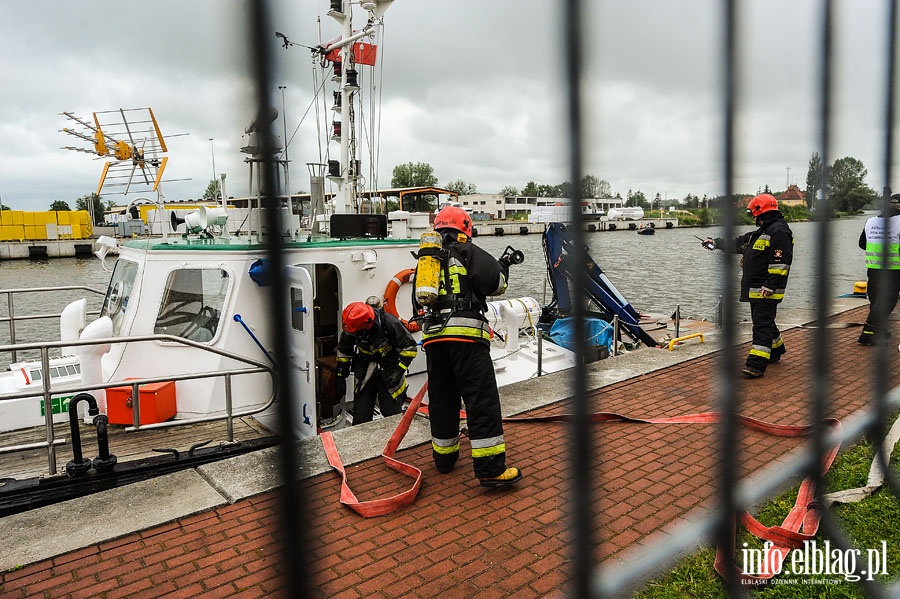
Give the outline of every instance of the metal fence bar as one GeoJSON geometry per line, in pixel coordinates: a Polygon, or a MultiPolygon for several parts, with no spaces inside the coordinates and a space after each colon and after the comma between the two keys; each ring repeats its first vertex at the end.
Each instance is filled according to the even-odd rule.
{"type": "MultiPolygon", "coordinates": [[[[714,515],[714,530],[711,540],[717,545],[726,549],[726,557],[729,564],[733,563],[734,534],[738,507],[735,495],[736,476],[739,462],[737,452],[737,415],[739,399],[735,386],[736,295],[734,290],[733,261],[725,260],[721,281],[724,298],[723,309],[723,337],[724,351],[720,354],[717,366],[720,385],[717,391],[716,405],[722,415],[717,436],[717,444],[721,458],[718,466],[717,505],[714,515]]],[[[734,197],[735,121],[738,79],[736,50],[737,46],[736,0],[727,0],[723,3],[722,30],[725,36],[723,43],[723,110],[724,114],[723,133],[723,180],[725,191],[725,201],[722,216],[725,239],[735,239],[734,224],[736,211],[734,197]]],[[[729,594],[735,597],[740,591],[738,576],[733,568],[728,568],[725,584],[729,594]]]]}
{"type": "MultiPolygon", "coordinates": [[[[282,399],[279,420],[282,442],[279,446],[279,465],[283,485],[280,489],[282,526],[280,530],[280,539],[286,571],[286,597],[304,597],[310,594],[310,579],[307,574],[309,545],[306,541],[298,507],[305,505],[302,486],[298,480],[299,460],[295,449],[297,438],[293,425],[295,421],[294,384],[289,372],[288,333],[290,327],[283,301],[286,296],[282,239],[278,232],[282,231],[278,181],[274,159],[274,134],[271,122],[260,128],[261,152],[263,156],[261,179],[262,186],[261,199],[265,222],[269,232],[266,241],[266,249],[272,272],[277,273],[268,289],[267,299],[275,337],[273,344],[279,394],[282,399]]],[[[271,2],[261,0],[247,5],[252,73],[255,96],[256,114],[263,115],[271,105],[272,81],[271,41],[273,29],[271,25],[271,2]]]]}
{"type": "MultiPolygon", "coordinates": [[[[572,441],[570,456],[572,466],[571,501],[569,520],[571,543],[571,596],[581,599],[591,596],[592,551],[591,518],[591,465],[600,449],[593,447],[588,415],[588,405],[584,358],[586,354],[586,327],[585,302],[586,274],[584,269],[575,269],[572,293],[577,300],[573,302],[575,366],[572,373],[574,386],[574,416],[570,425],[572,441]]],[[[584,264],[587,260],[585,235],[582,220],[580,185],[583,161],[581,82],[582,50],[582,5],[580,0],[568,0],[564,5],[563,36],[565,42],[566,88],[566,113],[570,133],[568,141],[570,180],[574,182],[570,207],[570,231],[577,254],[575,258],[577,264],[584,264]]]]}

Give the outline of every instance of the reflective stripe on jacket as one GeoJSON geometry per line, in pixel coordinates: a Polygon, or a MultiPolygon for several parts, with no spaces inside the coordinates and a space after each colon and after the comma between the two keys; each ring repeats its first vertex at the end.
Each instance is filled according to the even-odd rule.
{"type": "Polygon", "coordinates": [[[794,240],[792,232],[779,211],[775,211],[763,214],[763,224],[756,230],[740,236],[730,242],[716,238],[717,245],[734,253],[743,254],[741,289],[740,301],[772,301],[779,302],[783,299],[792,261],[794,240]],[[762,287],[772,290],[773,294],[767,297],[762,296],[762,287]]]}
{"type": "Polygon", "coordinates": [[[384,376],[393,370],[401,370],[403,375],[396,384],[387,388],[393,398],[399,397],[405,390],[407,386],[405,374],[417,353],[417,345],[411,334],[398,318],[380,309],[376,311],[376,323],[372,329],[354,334],[342,332],[339,338],[336,353],[338,371],[346,375],[352,367],[355,378],[355,384],[357,391],[364,384],[369,364],[375,362],[384,376]]]}
{"type": "Polygon", "coordinates": [[[865,240],[865,260],[867,269],[879,269],[900,270],[900,214],[891,216],[888,220],[887,261],[884,265],[883,260],[885,225],[885,220],[882,216],[872,217],[866,222],[864,230],[865,240]]]}

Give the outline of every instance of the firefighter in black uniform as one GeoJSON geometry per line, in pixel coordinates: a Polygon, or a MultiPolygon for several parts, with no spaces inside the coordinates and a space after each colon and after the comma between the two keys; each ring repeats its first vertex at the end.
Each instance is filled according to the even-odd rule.
{"type": "Polygon", "coordinates": [[[465,405],[474,474],[483,487],[496,487],[514,484],[523,478],[519,468],[507,466],[499,394],[490,353],[490,329],[484,314],[487,309],[486,296],[505,293],[510,262],[504,258],[499,261],[471,242],[472,218],[460,207],[448,206],[441,210],[434,220],[434,229],[443,236],[440,285],[436,300],[426,308],[413,299],[417,309],[425,309],[422,330],[423,347],[426,353],[429,387],[429,409],[434,463],[439,472],[449,474],[458,458],[460,449],[459,409],[465,405]]]}
{"type": "Polygon", "coordinates": [[[373,417],[376,398],[379,402],[381,415],[388,416],[400,413],[407,389],[406,375],[409,365],[415,357],[417,352],[415,340],[400,320],[373,303],[354,302],[345,307],[342,314],[342,331],[337,346],[337,377],[338,393],[341,398],[346,394],[346,378],[352,369],[355,378],[353,416],[353,425],[371,421],[373,417]]]}
{"type": "Polygon", "coordinates": [[[793,234],[778,208],[777,200],[772,194],[764,193],[755,197],[749,202],[747,210],[755,219],[758,229],[731,240],[719,238],[705,240],[704,247],[743,254],[740,302],[749,302],[753,327],[751,348],[742,372],[748,378],[762,377],[769,363],[777,362],[786,352],[782,338],[775,322],[778,304],[783,300],[793,254],[793,234]]]}

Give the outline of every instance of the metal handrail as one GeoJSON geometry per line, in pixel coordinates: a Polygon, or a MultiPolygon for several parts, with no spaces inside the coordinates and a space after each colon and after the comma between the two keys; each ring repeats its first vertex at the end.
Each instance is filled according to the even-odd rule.
{"type": "MultiPolygon", "coordinates": [[[[89,287],[88,286],[74,286],[35,287],[31,288],[0,289],[0,294],[7,294],[8,317],[0,317],[0,322],[8,322],[10,344],[16,344],[16,335],[15,324],[16,320],[33,320],[53,318],[58,318],[61,314],[33,314],[16,317],[15,312],[15,294],[20,294],[44,292],[74,291],[76,290],[87,291],[105,297],[106,292],[89,287]]],[[[17,362],[17,354],[16,350],[11,350],[12,362],[17,362]]],[[[98,315],[101,311],[95,310],[86,313],[90,315],[98,315]]]]}
{"type": "Polygon", "coordinates": [[[109,389],[113,387],[132,386],[133,400],[134,425],[124,429],[128,433],[146,429],[167,428],[226,419],[227,442],[233,442],[233,420],[262,412],[272,405],[277,395],[277,381],[274,368],[270,365],[238,354],[172,335],[151,335],[37,343],[0,345],[0,353],[30,350],[40,350],[41,356],[43,390],[38,394],[34,390],[1,395],[0,402],[41,396],[44,403],[46,441],[22,445],[0,447],[0,455],[36,449],[48,449],[48,471],[52,474],[56,472],[56,446],[65,444],[65,440],[55,440],[52,407],[52,394],[75,393],[109,389]],[[150,377],[117,381],[109,381],[97,384],[62,384],[54,388],[49,372],[50,350],[57,348],[139,342],[167,342],[188,346],[225,357],[247,365],[247,367],[160,377],[150,377]],[[139,386],[153,383],[214,378],[225,377],[225,409],[222,415],[198,417],[144,425],[140,425],[139,386]],[[272,381],[272,392],[262,407],[234,413],[232,403],[232,376],[268,373],[272,381]]]}

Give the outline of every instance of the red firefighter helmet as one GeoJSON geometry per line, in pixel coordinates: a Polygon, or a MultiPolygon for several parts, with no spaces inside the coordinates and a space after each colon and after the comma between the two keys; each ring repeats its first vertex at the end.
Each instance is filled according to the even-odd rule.
{"type": "Polygon", "coordinates": [[[349,333],[356,333],[363,329],[367,330],[371,328],[375,320],[375,316],[373,307],[363,302],[353,302],[346,306],[342,313],[342,326],[343,330],[349,333]]]}
{"type": "Polygon", "coordinates": [[[471,216],[463,209],[456,206],[445,206],[436,216],[434,223],[434,229],[439,230],[447,228],[454,229],[465,234],[469,237],[472,237],[473,230],[471,216]]]}
{"type": "Polygon", "coordinates": [[[747,207],[748,212],[755,218],[766,212],[778,210],[778,204],[776,198],[770,194],[765,193],[755,196],[749,203],[747,207]]]}

